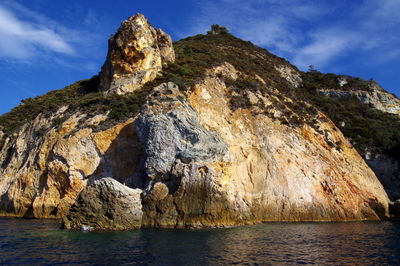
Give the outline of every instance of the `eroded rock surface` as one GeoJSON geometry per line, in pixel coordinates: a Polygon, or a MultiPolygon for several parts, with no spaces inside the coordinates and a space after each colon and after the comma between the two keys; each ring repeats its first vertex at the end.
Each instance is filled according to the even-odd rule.
{"type": "MultiPolygon", "coordinates": [[[[196,85],[194,90],[188,97],[191,106],[186,106],[191,113],[193,108],[197,114],[202,127],[217,134],[227,146],[228,150],[224,156],[216,157],[213,161],[198,159],[184,161],[176,157],[169,172],[164,171],[170,167],[160,169],[152,168],[157,174],[158,179],[149,182],[143,195],[143,226],[158,227],[199,227],[247,224],[265,221],[289,221],[312,220],[316,221],[379,219],[388,217],[388,198],[382,186],[360,156],[331,122],[322,122],[326,119],[319,118],[320,133],[309,127],[293,128],[281,124],[264,115],[253,116],[251,110],[241,109],[233,111],[229,106],[229,89],[223,81],[223,75],[236,76],[237,72],[232,66],[226,65],[211,70],[205,79],[196,85]],[[163,196],[158,196],[160,184],[165,184],[163,196]],[[336,148],[331,147],[331,142],[338,143],[336,148]]],[[[172,103],[169,109],[159,108],[163,94],[157,94],[160,100],[151,99],[153,109],[160,110],[161,114],[172,111],[177,105],[172,103]]],[[[271,103],[262,94],[254,94],[258,102],[271,103]]],[[[155,153],[151,159],[159,160],[155,153]]]]}
{"type": "Polygon", "coordinates": [[[129,18],[123,22],[117,32],[109,40],[109,46],[107,58],[102,68],[100,75],[101,82],[100,87],[109,94],[124,94],[135,90],[147,82],[154,79],[163,66],[175,60],[175,54],[172,45],[171,37],[160,29],[154,29],[143,15],[138,14],[129,18]]]}
{"type": "MultiPolygon", "coordinates": [[[[400,115],[400,99],[391,94],[387,92],[375,82],[371,81],[369,84],[369,90],[364,90],[355,88],[351,90],[325,89],[317,90],[321,93],[327,96],[335,98],[344,98],[348,97],[353,96],[357,97],[362,103],[368,104],[381,111],[392,114],[400,115]]],[[[342,86],[348,83],[344,77],[338,80],[338,85],[342,86]]]]}
{"type": "Polygon", "coordinates": [[[279,66],[275,66],[275,69],[280,73],[281,77],[287,80],[292,86],[296,88],[299,87],[302,81],[301,75],[300,74],[298,70],[297,70],[293,67],[289,67],[285,65],[281,65],[279,66]]]}
{"type": "MultiPolygon", "coordinates": [[[[359,87],[352,85],[351,79],[346,76],[337,76],[336,80],[337,88],[333,88],[317,89],[318,92],[326,96],[337,99],[339,101],[346,98],[353,97],[357,98],[360,102],[370,107],[389,114],[393,114],[391,122],[385,123],[394,123],[396,115],[400,120],[400,99],[384,90],[376,81],[362,81],[358,80],[363,86],[359,87]]],[[[400,162],[398,158],[395,154],[397,149],[396,146],[389,149],[387,142],[377,147],[373,146],[380,142],[370,141],[370,143],[365,142],[364,144],[367,148],[362,148],[362,154],[368,164],[375,173],[387,192],[392,201],[400,197],[400,162]]],[[[364,114],[353,114],[354,118],[354,124],[349,126],[355,126],[353,130],[357,132],[357,115],[364,116],[364,114]]],[[[355,145],[360,144],[356,137],[352,137],[352,140],[355,145]]],[[[396,136],[386,138],[397,143],[396,136]]],[[[340,122],[341,129],[347,127],[346,123],[340,122]]],[[[361,126],[369,130],[370,126],[366,123],[361,126]]],[[[386,130],[385,126],[378,129],[384,132],[386,130]]],[[[373,138],[380,139],[385,137],[375,137],[373,138]]],[[[363,137],[368,134],[364,133],[363,137]]],[[[363,108],[369,108],[365,106],[363,108]]]]}
{"type": "Polygon", "coordinates": [[[127,187],[112,178],[103,178],[96,181],[91,185],[85,188],[79,196],[76,202],[71,208],[69,214],[63,217],[64,226],[69,229],[100,230],[125,230],[141,228],[142,218],[141,190],[127,187]]]}
{"type": "MultiPolygon", "coordinates": [[[[258,111],[261,105],[273,107],[270,95],[256,92],[247,95],[253,104],[246,109],[234,109],[230,107],[231,88],[225,84],[224,77],[236,78],[241,74],[228,63],[210,70],[205,78],[195,85],[193,90],[184,94],[174,83],[160,84],[148,97],[138,116],[103,131],[95,132],[88,126],[102,120],[104,116],[82,119],[86,115],[79,113],[74,114],[59,127],[50,130],[39,143],[28,142],[35,137],[33,125],[24,128],[14,144],[6,144],[2,158],[7,164],[2,169],[2,188],[1,207],[3,213],[18,216],[43,217],[58,217],[70,214],[66,226],[72,228],[87,227],[109,229],[127,229],[140,227],[216,227],[256,223],[266,221],[316,221],[382,219],[388,216],[388,197],[374,174],[361,157],[330,120],[320,114],[316,117],[314,128],[308,126],[292,127],[258,111]],[[95,180],[109,175],[135,189],[135,199],[141,202],[142,217],[133,224],[122,218],[125,208],[119,209],[115,205],[127,206],[119,194],[108,187],[110,180],[104,183],[95,180]],[[101,224],[91,210],[97,208],[104,220],[101,224]],[[88,182],[95,182],[93,187],[85,189],[88,182]],[[112,214],[106,213],[107,207],[116,210],[112,214]],[[97,202],[95,207],[84,202],[97,202]],[[78,126],[78,121],[86,121],[78,126]]],[[[283,115],[280,110],[271,110],[277,118],[283,115]]],[[[36,123],[44,123],[39,116],[36,123]]]]}
{"type": "Polygon", "coordinates": [[[148,98],[148,102],[142,109],[141,114],[136,122],[136,130],[139,135],[145,155],[144,167],[148,176],[153,178],[157,175],[161,174],[165,174],[171,171],[173,163],[178,159],[186,163],[194,161],[217,161],[227,153],[227,146],[216,133],[205,129],[200,125],[198,115],[188,102],[184,96],[179,90],[178,86],[171,82],[159,85],[148,98]]]}
{"type": "MultiPolygon", "coordinates": [[[[129,120],[103,131],[93,132],[92,126],[98,124],[106,119],[107,115],[89,116],[80,112],[74,113],[59,126],[54,126],[54,121],[66,115],[67,108],[62,108],[50,117],[38,116],[35,120],[21,128],[14,140],[7,140],[0,154],[1,167],[0,172],[0,214],[22,217],[49,218],[57,218],[67,213],[70,207],[75,201],[82,189],[86,187],[89,178],[103,177],[111,174],[123,183],[130,178],[138,160],[135,156],[127,156],[127,150],[136,150],[135,141],[135,134],[132,125],[133,120],[129,120]],[[122,146],[126,149],[119,148],[119,153],[115,156],[115,149],[122,146]],[[47,131],[43,136],[39,136],[38,132],[47,131]],[[124,157],[123,163],[118,162],[124,157]]],[[[135,154],[140,155],[139,151],[135,154]]]]}

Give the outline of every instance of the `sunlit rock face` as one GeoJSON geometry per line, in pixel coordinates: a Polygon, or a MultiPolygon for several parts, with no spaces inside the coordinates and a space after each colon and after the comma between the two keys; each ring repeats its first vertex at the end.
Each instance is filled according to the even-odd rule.
{"type": "MultiPolygon", "coordinates": [[[[166,164],[157,152],[146,152],[145,160],[155,163],[143,166],[151,172],[143,195],[143,227],[208,227],[247,224],[268,221],[326,221],[380,219],[388,216],[388,197],[374,174],[357,152],[343,136],[333,123],[320,114],[316,117],[320,132],[308,126],[297,128],[282,124],[262,114],[253,117],[257,105],[244,109],[232,110],[229,106],[229,89],[223,80],[227,76],[234,78],[240,73],[227,64],[209,70],[205,79],[195,85],[195,89],[187,96],[188,103],[166,87],[148,99],[154,114],[153,119],[168,116],[178,110],[186,109],[187,114],[193,113],[197,118],[193,120],[198,130],[180,130],[180,137],[170,141],[166,138],[154,136],[148,140],[159,145],[146,145],[145,149],[152,149],[171,143],[173,150],[163,157],[174,157],[166,167],[158,168],[153,167],[158,160],[161,166],[166,164]],[[194,143],[201,143],[201,138],[192,133],[200,130],[205,131],[210,135],[215,136],[215,145],[201,145],[212,157],[196,155],[189,160],[184,160],[179,157],[180,146],[195,147],[194,143]],[[329,142],[338,143],[335,148],[329,142]]],[[[260,94],[248,95],[253,101],[268,103],[268,99],[260,94]]],[[[170,115],[177,120],[174,124],[176,128],[183,118],[177,115],[170,115]]],[[[139,117],[148,115],[147,106],[139,117]]]]}
{"type": "MultiPolygon", "coordinates": [[[[367,82],[367,88],[362,88],[354,87],[343,89],[341,88],[347,84],[349,79],[345,76],[339,76],[336,81],[338,86],[337,88],[330,88],[318,89],[317,91],[326,96],[337,99],[343,99],[351,97],[357,98],[360,102],[385,113],[396,115],[400,118],[400,99],[393,94],[387,92],[376,82],[371,80],[367,82]]],[[[373,152],[375,148],[372,146],[367,148],[364,153],[364,157],[369,166],[371,167],[385,188],[391,200],[395,200],[400,198],[400,161],[391,154],[384,154],[373,152]]],[[[345,128],[345,123],[340,126],[345,128]]]]}
{"type": "Polygon", "coordinates": [[[123,22],[118,30],[109,40],[109,45],[107,58],[102,68],[100,75],[101,82],[100,87],[108,94],[124,94],[135,90],[147,82],[153,80],[164,65],[175,61],[175,54],[172,45],[171,37],[160,29],[154,29],[143,15],[138,14],[129,18],[123,22]]]}

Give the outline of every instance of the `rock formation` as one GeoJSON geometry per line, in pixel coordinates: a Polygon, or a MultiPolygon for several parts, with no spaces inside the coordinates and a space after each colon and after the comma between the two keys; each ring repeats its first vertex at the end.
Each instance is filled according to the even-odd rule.
{"type": "Polygon", "coordinates": [[[336,75],[331,73],[325,74],[314,70],[302,74],[304,81],[302,85],[303,89],[309,87],[314,96],[314,103],[324,106],[323,108],[340,128],[344,134],[357,149],[377,176],[387,192],[391,200],[395,200],[400,198],[400,174],[399,170],[400,162],[400,136],[398,133],[400,129],[400,99],[393,94],[387,92],[376,82],[372,80],[365,80],[360,78],[343,75],[336,75]]]}
{"type": "MultiPolygon", "coordinates": [[[[381,185],[362,159],[331,123],[321,122],[320,128],[328,134],[330,139],[341,144],[336,148],[331,148],[324,137],[308,127],[298,130],[275,123],[263,115],[255,117],[245,111],[232,112],[227,105],[226,85],[219,77],[222,73],[234,75],[238,72],[228,65],[210,71],[209,76],[199,84],[187,100],[174,83],[162,84],[154,90],[134,123],[143,151],[142,162],[144,181],[142,197],[143,212],[142,227],[202,227],[236,225],[268,221],[314,221],[380,219],[387,215],[388,199],[381,185]]],[[[88,219],[87,213],[97,213],[98,207],[90,208],[95,196],[102,198],[89,187],[72,208],[67,220],[72,224],[92,227],[97,218],[88,219]]],[[[263,95],[255,95],[261,101],[263,95]]],[[[107,225],[102,228],[112,228],[107,225]]]]}
{"type": "Polygon", "coordinates": [[[109,94],[123,94],[134,91],[147,82],[153,80],[164,65],[175,61],[175,57],[171,37],[160,29],[154,29],[143,15],[138,14],[124,21],[116,33],[110,38],[108,43],[109,47],[107,58],[102,68],[100,75],[101,82],[100,87],[109,94]]]}
{"type": "Polygon", "coordinates": [[[178,228],[219,227],[257,223],[267,221],[323,221],[376,220],[389,218],[389,199],[381,184],[363,159],[328,117],[305,102],[291,96],[302,82],[300,72],[285,61],[228,34],[194,37],[186,42],[209,45],[200,38],[221,42],[214,46],[220,53],[198,49],[197,53],[213,64],[200,62],[199,66],[187,66],[196,55],[192,47],[179,47],[182,52],[191,54],[191,58],[170,68],[166,67],[164,76],[154,79],[164,63],[173,62],[174,55],[169,37],[160,30],[154,30],[140,14],[124,22],[119,30],[110,40],[110,49],[100,77],[100,88],[108,93],[93,101],[98,94],[86,92],[90,100],[81,106],[65,105],[50,114],[43,112],[19,128],[7,131],[0,153],[0,214],[20,217],[51,218],[63,218],[66,228],[109,229],[118,230],[142,227],[167,227],[178,228]],[[232,51],[238,56],[246,56],[248,70],[228,56],[219,63],[216,57],[232,51]],[[127,94],[119,97],[120,103],[116,106],[100,105],[111,101],[109,94],[127,94]],[[128,117],[115,117],[122,109],[119,104],[132,111],[128,117]],[[258,68],[261,63],[275,64],[269,68],[258,68]],[[140,108],[132,108],[140,102],[140,108]],[[194,77],[189,75],[202,72],[194,77]],[[271,72],[264,75],[265,69],[271,72]]]}
{"type": "Polygon", "coordinates": [[[71,208],[69,214],[64,217],[64,226],[70,229],[101,230],[125,230],[141,228],[142,218],[141,189],[132,189],[120,183],[112,178],[103,178],[96,181],[81,192],[74,205],[71,208]]]}
{"type": "MultiPolygon", "coordinates": [[[[337,89],[324,89],[318,90],[318,92],[330,97],[337,98],[344,98],[348,97],[353,96],[357,97],[362,103],[370,105],[375,108],[381,111],[392,114],[400,115],[400,99],[391,94],[387,92],[378,84],[373,81],[369,81],[367,90],[359,88],[354,88],[345,90],[337,89]]],[[[346,77],[341,77],[338,81],[338,86],[342,87],[347,84],[346,77]]]]}
{"type": "Polygon", "coordinates": [[[135,127],[141,141],[142,147],[144,147],[144,165],[147,176],[154,180],[158,176],[166,175],[171,169],[176,160],[188,163],[195,161],[213,161],[220,160],[227,152],[227,146],[219,136],[213,131],[207,130],[201,126],[198,115],[179,90],[178,86],[171,82],[162,84],[154,89],[153,93],[148,98],[149,102],[142,107],[142,111],[136,122],[135,127]]]}

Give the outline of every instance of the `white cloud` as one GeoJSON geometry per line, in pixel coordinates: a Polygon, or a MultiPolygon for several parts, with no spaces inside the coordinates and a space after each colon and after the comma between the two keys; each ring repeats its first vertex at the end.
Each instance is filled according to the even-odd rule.
{"type": "Polygon", "coordinates": [[[309,0],[301,1],[289,0],[283,1],[279,0],[250,0],[246,1],[230,0],[220,0],[218,1],[202,1],[200,7],[200,14],[195,17],[192,28],[190,28],[186,35],[196,34],[200,32],[206,32],[211,24],[220,24],[228,27],[237,36],[243,39],[251,41],[260,46],[266,47],[273,52],[290,59],[292,55],[298,52],[299,48],[306,40],[306,33],[297,25],[303,23],[309,23],[309,21],[324,15],[331,8],[324,4],[309,0]]]}
{"type": "Polygon", "coordinates": [[[338,56],[351,45],[352,40],[348,38],[345,33],[334,33],[331,31],[322,33],[314,34],[313,41],[303,47],[299,48],[299,49],[293,59],[293,63],[297,66],[302,69],[306,69],[310,65],[318,66],[319,67],[323,66],[334,58],[338,56]]]}
{"type": "Polygon", "coordinates": [[[75,52],[72,46],[67,42],[65,37],[57,33],[53,30],[43,25],[39,25],[32,22],[23,21],[17,18],[13,12],[8,10],[1,6],[0,7],[0,39],[2,40],[0,43],[0,56],[4,57],[22,59],[28,59],[34,56],[36,52],[42,50],[60,53],[62,54],[73,55],[75,52]]]}
{"type": "Polygon", "coordinates": [[[379,29],[390,27],[395,25],[400,22],[400,0],[365,0],[364,2],[357,11],[357,15],[365,18],[362,23],[366,27],[371,27],[374,29],[381,28],[379,29]]]}
{"type": "Polygon", "coordinates": [[[400,24],[400,0],[364,0],[358,4],[343,0],[333,1],[305,0],[301,1],[291,0],[249,0],[245,1],[231,0],[222,0],[206,1],[202,0],[199,4],[200,11],[193,21],[193,26],[188,32],[193,34],[206,31],[210,24],[220,24],[226,26],[237,36],[243,39],[251,41],[260,46],[265,47],[275,53],[288,59],[302,69],[306,69],[308,65],[312,64],[319,68],[332,67],[338,57],[349,55],[353,53],[364,53],[370,63],[378,64],[398,57],[399,53],[392,51],[397,51],[400,44],[400,38],[398,31],[400,24]]]}

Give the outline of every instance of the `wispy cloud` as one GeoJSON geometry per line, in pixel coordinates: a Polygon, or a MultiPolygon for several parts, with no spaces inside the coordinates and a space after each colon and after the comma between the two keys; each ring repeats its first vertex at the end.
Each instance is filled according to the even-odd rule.
{"type": "Polygon", "coordinates": [[[13,12],[1,6],[0,7],[0,37],[2,40],[0,43],[0,56],[21,59],[28,59],[34,55],[37,50],[45,50],[64,54],[73,55],[75,52],[73,47],[67,42],[65,37],[59,34],[43,25],[39,25],[34,23],[21,20],[17,18],[13,12]]]}
{"type": "Polygon", "coordinates": [[[334,58],[339,56],[350,47],[355,44],[358,40],[353,33],[347,31],[345,32],[338,29],[331,29],[323,31],[319,30],[314,33],[310,34],[310,40],[304,46],[298,47],[292,58],[293,63],[299,67],[304,69],[311,64],[315,66],[323,66],[329,62],[334,58]]]}
{"type": "Polygon", "coordinates": [[[352,2],[340,0],[334,2],[325,0],[306,0],[302,1],[288,0],[250,0],[246,1],[230,0],[216,0],[212,1],[202,1],[199,5],[200,13],[193,19],[193,24],[188,33],[194,33],[205,32],[211,23],[226,25],[236,35],[266,48],[279,55],[287,58],[299,67],[303,69],[312,64],[319,68],[327,67],[333,64],[337,58],[353,53],[359,53],[363,51],[370,56],[370,60],[377,64],[399,57],[398,48],[400,44],[400,38],[398,31],[400,24],[400,0],[363,0],[352,2]]]}
{"type": "Polygon", "coordinates": [[[33,65],[41,65],[47,68],[61,67],[71,69],[82,72],[88,72],[95,73],[100,67],[102,63],[107,43],[107,34],[105,33],[104,24],[108,25],[104,17],[98,17],[98,13],[94,10],[90,8],[84,8],[77,4],[71,4],[70,10],[63,10],[64,20],[55,20],[38,11],[40,9],[40,5],[35,9],[29,9],[16,0],[2,0],[0,4],[0,60],[9,62],[33,65]]]}

